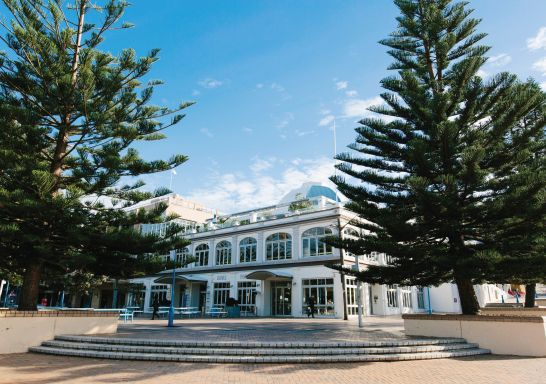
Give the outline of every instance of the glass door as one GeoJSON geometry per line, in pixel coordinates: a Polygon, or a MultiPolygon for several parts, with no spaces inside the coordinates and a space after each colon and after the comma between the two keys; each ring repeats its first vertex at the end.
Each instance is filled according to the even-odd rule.
{"type": "Polygon", "coordinates": [[[291,282],[276,282],[271,282],[272,300],[272,316],[291,316],[291,282]]]}

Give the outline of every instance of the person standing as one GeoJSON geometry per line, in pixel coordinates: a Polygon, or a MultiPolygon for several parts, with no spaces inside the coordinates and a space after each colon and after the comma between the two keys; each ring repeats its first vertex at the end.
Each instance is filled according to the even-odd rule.
{"type": "Polygon", "coordinates": [[[152,305],[153,309],[152,319],[150,320],[154,320],[156,316],[159,317],[158,315],[159,307],[159,302],[157,297],[155,297],[152,305]]]}
{"type": "Polygon", "coordinates": [[[315,306],[315,300],[314,296],[310,296],[308,300],[308,308],[309,306],[308,315],[308,319],[311,315],[312,318],[314,318],[315,306]]]}

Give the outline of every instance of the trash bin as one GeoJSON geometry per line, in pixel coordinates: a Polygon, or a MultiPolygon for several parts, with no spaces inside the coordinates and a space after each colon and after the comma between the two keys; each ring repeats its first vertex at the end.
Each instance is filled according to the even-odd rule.
{"type": "Polygon", "coordinates": [[[237,304],[237,306],[234,306],[226,307],[227,315],[227,317],[232,318],[239,318],[240,316],[240,308],[237,304]]]}

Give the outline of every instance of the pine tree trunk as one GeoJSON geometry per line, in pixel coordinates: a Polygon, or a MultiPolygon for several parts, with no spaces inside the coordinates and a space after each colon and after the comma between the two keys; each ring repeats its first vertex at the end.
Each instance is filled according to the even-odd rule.
{"type": "Polygon", "coordinates": [[[33,311],[37,310],[38,297],[39,293],[39,286],[42,270],[42,262],[35,262],[30,265],[26,270],[24,276],[20,299],[18,307],[18,310],[22,310],[33,311]]]}
{"type": "Polygon", "coordinates": [[[536,286],[536,284],[532,283],[534,284],[526,284],[525,287],[525,308],[531,308],[535,307],[536,286]]]}
{"type": "Polygon", "coordinates": [[[459,294],[460,301],[462,312],[462,314],[469,315],[473,315],[478,314],[479,310],[479,304],[477,300],[472,282],[466,278],[460,278],[455,280],[456,282],[459,294]]]}

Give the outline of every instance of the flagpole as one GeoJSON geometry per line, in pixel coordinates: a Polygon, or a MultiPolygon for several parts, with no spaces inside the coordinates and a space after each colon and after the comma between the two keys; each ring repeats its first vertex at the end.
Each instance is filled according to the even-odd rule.
{"type": "MultiPolygon", "coordinates": [[[[337,176],[336,160],[335,159],[337,155],[337,142],[336,123],[336,119],[334,116],[333,125],[333,134],[334,154],[334,176],[337,176]]],[[[336,204],[338,204],[338,201],[337,186],[334,191],[335,193],[336,200],[336,204]]]]}

